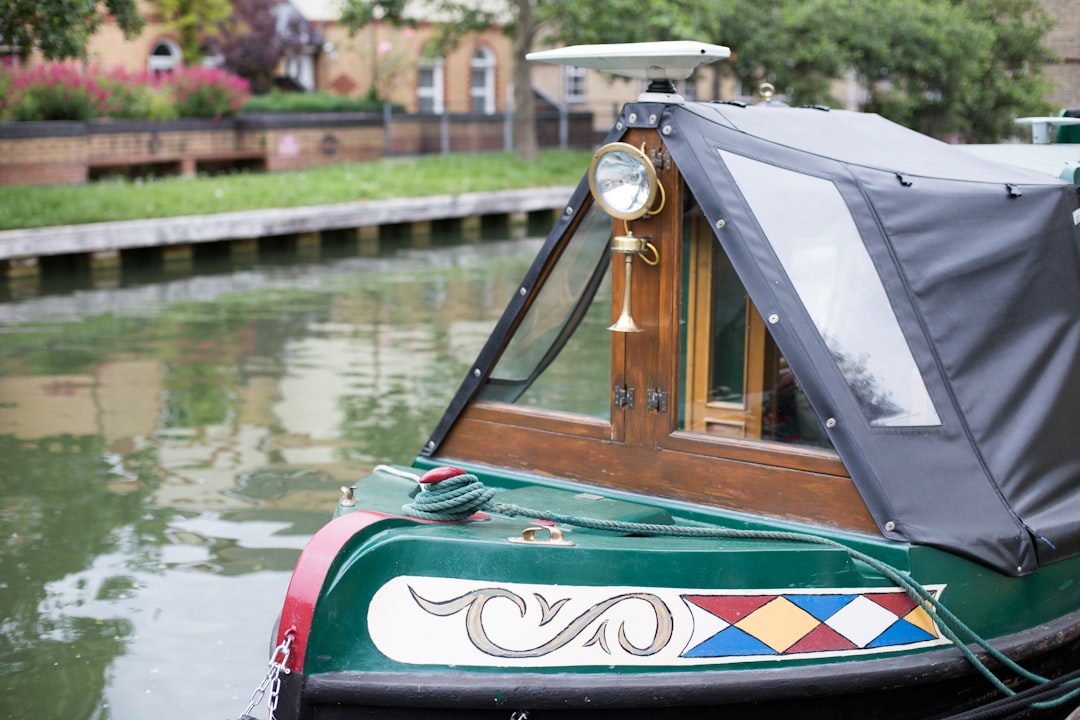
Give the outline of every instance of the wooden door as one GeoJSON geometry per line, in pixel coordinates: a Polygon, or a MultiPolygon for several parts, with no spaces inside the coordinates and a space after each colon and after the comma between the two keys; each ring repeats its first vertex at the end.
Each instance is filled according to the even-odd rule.
{"type": "MultiPolygon", "coordinates": [[[[613,439],[634,445],[655,446],[671,429],[671,390],[674,380],[674,369],[670,359],[675,355],[678,267],[680,261],[679,224],[682,199],[680,178],[656,131],[631,132],[624,141],[642,149],[652,159],[662,190],[654,204],[652,213],[633,221],[613,220],[613,234],[618,235],[629,233],[648,238],[649,247],[632,261],[631,299],[632,317],[642,332],[612,333],[612,365],[613,393],[611,414],[613,439]],[[618,403],[618,390],[633,391],[633,405],[618,403]]],[[[623,309],[624,287],[623,258],[615,253],[612,262],[612,321],[614,325],[623,309]]]]}

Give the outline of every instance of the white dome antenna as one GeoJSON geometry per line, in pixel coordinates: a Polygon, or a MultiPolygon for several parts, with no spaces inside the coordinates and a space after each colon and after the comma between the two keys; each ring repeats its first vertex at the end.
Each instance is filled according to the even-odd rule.
{"type": "Polygon", "coordinates": [[[681,104],[684,99],[676,93],[673,82],[688,78],[698,66],[728,58],[731,52],[728,47],[690,41],[584,45],[571,46],[526,54],[528,60],[582,67],[631,78],[649,80],[651,86],[637,98],[641,102],[661,102],[681,104]]]}

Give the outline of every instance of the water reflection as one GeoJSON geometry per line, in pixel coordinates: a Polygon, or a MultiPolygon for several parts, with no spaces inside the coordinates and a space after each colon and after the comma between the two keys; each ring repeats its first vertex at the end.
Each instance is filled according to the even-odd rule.
{"type": "Polygon", "coordinates": [[[236,717],[264,672],[271,626],[300,547],[328,517],[340,485],[366,474],[373,464],[414,457],[530,262],[539,241],[524,240],[467,245],[298,266],[274,266],[113,288],[72,290],[0,305],[0,613],[0,718],[143,718],[236,717]]]}

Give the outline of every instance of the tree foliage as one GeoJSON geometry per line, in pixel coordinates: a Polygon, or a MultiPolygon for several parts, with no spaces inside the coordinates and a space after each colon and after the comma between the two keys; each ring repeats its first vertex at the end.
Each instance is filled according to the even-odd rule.
{"type": "Polygon", "coordinates": [[[463,0],[431,0],[427,2],[413,2],[409,0],[344,0],[342,22],[355,33],[373,21],[380,20],[399,26],[416,26],[423,17],[441,17],[431,42],[425,50],[443,58],[455,48],[463,35],[501,25],[514,42],[514,108],[513,133],[515,152],[524,159],[535,159],[538,145],[535,126],[535,105],[531,90],[531,75],[524,55],[532,49],[537,29],[534,10],[545,5],[534,0],[504,0],[500,2],[480,3],[463,0]]]}
{"type": "Polygon", "coordinates": [[[248,80],[255,94],[270,92],[281,59],[300,50],[305,42],[305,28],[302,17],[291,11],[292,7],[277,0],[234,0],[232,15],[218,23],[217,33],[210,41],[210,46],[222,54],[226,69],[248,80]]]}
{"type": "Polygon", "coordinates": [[[1054,23],[1037,0],[967,0],[974,16],[994,32],[987,56],[991,61],[979,69],[970,80],[965,94],[958,99],[961,117],[967,128],[963,136],[971,142],[990,142],[1011,134],[1016,128],[1014,121],[1017,117],[1046,114],[1052,109],[1044,99],[1051,84],[1043,73],[1043,66],[1060,60],[1042,42],[1054,23]]]}
{"type": "MultiPolygon", "coordinates": [[[[618,42],[659,38],[655,34],[662,30],[664,17],[653,12],[642,13],[641,0],[605,0],[601,2],[571,2],[567,0],[503,0],[499,2],[478,3],[467,0],[431,0],[422,3],[411,0],[344,0],[343,23],[355,33],[376,19],[394,24],[416,26],[422,18],[438,17],[444,20],[438,27],[427,50],[443,57],[454,49],[464,34],[500,25],[513,40],[513,135],[515,152],[523,159],[535,159],[538,146],[535,123],[535,100],[532,90],[531,67],[525,56],[540,42],[614,42],[612,27],[623,31],[624,23],[611,23],[613,18],[635,17],[632,27],[633,37],[620,36],[618,42]]],[[[650,0],[650,10],[669,5],[668,0],[650,0]]]]}
{"type": "Polygon", "coordinates": [[[778,0],[766,8],[754,0],[730,0],[708,12],[688,2],[685,10],[692,13],[693,26],[733,48],[733,60],[725,67],[746,87],[755,87],[762,81],[774,82],[792,104],[843,105],[830,93],[835,81],[851,71],[862,92],[857,109],[875,112],[914,129],[939,137],[952,136],[967,141],[990,142],[1012,133],[1014,117],[1047,111],[1043,99],[1049,87],[1041,68],[1055,58],[1042,42],[1052,23],[1037,0],[846,0],[778,0]]]}
{"type": "MultiPolygon", "coordinates": [[[[378,18],[397,24],[413,24],[421,17],[446,17],[436,41],[444,54],[463,33],[500,24],[515,38],[515,90],[531,87],[529,65],[524,56],[537,44],[579,44],[694,39],[728,45],[734,54],[721,68],[749,89],[771,81],[791,104],[845,105],[833,95],[837,81],[851,74],[861,91],[857,109],[875,112],[919,131],[939,137],[951,136],[967,141],[992,142],[1012,133],[1014,117],[1046,112],[1047,81],[1041,67],[1055,58],[1042,42],[1052,23],[1038,0],[736,0],[705,4],[696,0],[505,0],[480,4],[466,0],[432,0],[420,6],[408,0],[345,0],[345,22],[355,30],[378,18]]],[[[519,155],[530,157],[526,124],[533,124],[525,92],[516,93],[521,131],[514,131],[519,155]]]]}
{"type": "Polygon", "coordinates": [[[194,64],[203,58],[203,39],[220,22],[228,18],[232,11],[232,3],[228,0],[152,0],[163,18],[179,32],[179,42],[185,64],[194,64]]]}
{"type": "Polygon", "coordinates": [[[27,51],[38,50],[47,60],[84,57],[89,39],[107,17],[116,24],[128,39],[136,36],[144,25],[144,20],[138,12],[135,0],[53,0],[44,3],[38,0],[5,0],[0,6],[0,43],[27,51]]]}

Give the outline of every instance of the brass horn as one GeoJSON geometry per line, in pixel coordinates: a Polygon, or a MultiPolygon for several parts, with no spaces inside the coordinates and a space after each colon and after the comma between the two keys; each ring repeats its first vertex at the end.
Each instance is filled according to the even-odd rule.
{"type": "Polygon", "coordinates": [[[628,231],[627,235],[612,237],[612,252],[624,255],[624,281],[622,305],[620,315],[614,324],[609,327],[609,331],[627,333],[642,332],[642,329],[634,321],[631,312],[631,290],[632,264],[634,256],[643,253],[649,244],[648,237],[643,236],[639,237],[628,231]]]}

